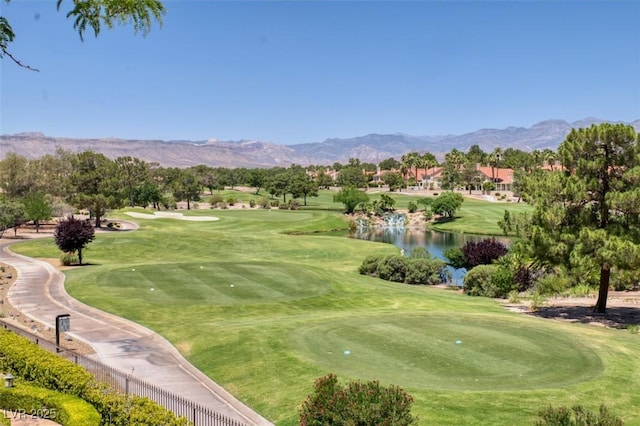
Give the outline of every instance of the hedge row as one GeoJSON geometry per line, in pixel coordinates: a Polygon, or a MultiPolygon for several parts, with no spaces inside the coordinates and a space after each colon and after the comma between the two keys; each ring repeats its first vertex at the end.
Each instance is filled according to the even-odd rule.
{"type": "Polygon", "coordinates": [[[13,388],[0,390],[0,405],[2,409],[14,411],[16,418],[28,418],[36,416],[47,419],[66,426],[98,426],[101,422],[101,417],[92,405],[78,397],[57,392],[42,388],[22,384],[13,388]]]}
{"type": "Polygon", "coordinates": [[[102,417],[101,425],[122,426],[155,426],[159,425],[174,426],[183,426],[191,424],[184,417],[176,418],[173,413],[147,398],[132,396],[126,396],[112,390],[105,385],[94,381],[91,374],[81,367],[63,358],[48,352],[26,339],[10,331],[0,329],[0,371],[10,372],[19,379],[47,389],[77,396],[92,405],[102,417]]]}

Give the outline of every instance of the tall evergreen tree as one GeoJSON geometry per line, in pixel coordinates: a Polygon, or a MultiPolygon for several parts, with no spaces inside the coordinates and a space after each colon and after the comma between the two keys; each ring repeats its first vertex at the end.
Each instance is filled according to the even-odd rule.
{"type": "Polygon", "coordinates": [[[529,179],[525,186],[525,191],[529,200],[535,204],[529,241],[535,257],[550,264],[564,263],[569,266],[572,260],[578,257],[592,263],[599,271],[599,294],[595,309],[599,313],[605,313],[612,269],[625,270],[640,267],[640,137],[630,125],[605,123],[571,131],[559,148],[559,155],[566,170],[537,175],[537,179],[529,179]]]}

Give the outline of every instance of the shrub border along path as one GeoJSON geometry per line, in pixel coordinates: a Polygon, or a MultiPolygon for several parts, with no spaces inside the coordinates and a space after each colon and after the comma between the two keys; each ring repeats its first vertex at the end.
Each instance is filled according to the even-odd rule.
{"type": "Polygon", "coordinates": [[[234,397],[194,367],[167,341],[156,333],[143,326],[85,305],[69,296],[64,288],[64,275],[45,262],[12,253],[8,248],[14,241],[0,242],[0,262],[12,265],[18,272],[18,277],[8,294],[11,304],[20,309],[25,316],[53,328],[56,315],[64,313],[71,315],[71,337],[85,341],[93,347],[99,360],[112,367],[125,372],[131,372],[142,379],[214,410],[227,417],[251,424],[266,425],[270,423],[234,397]]]}

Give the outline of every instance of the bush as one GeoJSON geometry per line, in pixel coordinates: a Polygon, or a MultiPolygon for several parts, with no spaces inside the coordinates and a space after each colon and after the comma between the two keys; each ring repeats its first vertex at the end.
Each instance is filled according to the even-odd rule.
{"type": "Polygon", "coordinates": [[[461,249],[456,247],[449,248],[444,251],[444,255],[448,260],[448,264],[454,268],[459,269],[464,268],[466,264],[464,255],[461,249]]]}
{"type": "Polygon", "coordinates": [[[378,275],[378,266],[383,257],[376,255],[372,255],[365,258],[363,262],[359,268],[359,273],[367,275],[378,275]]]}
{"type": "Polygon", "coordinates": [[[477,296],[496,297],[497,290],[492,282],[492,277],[498,267],[494,265],[480,265],[468,271],[463,280],[463,289],[464,293],[473,296],[477,296]]]}
{"type": "Polygon", "coordinates": [[[376,276],[387,281],[400,282],[411,284],[433,285],[450,280],[450,276],[447,272],[445,263],[439,259],[431,258],[428,252],[422,248],[415,248],[412,252],[411,257],[406,257],[398,255],[391,255],[383,257],[375,255],[366,257],[358,270],[362,274],[376,276]]]}
{"type": "Polygon", "coordinates": [[[93,406],[77,397],[42,388],[20,384],[13,388],[7,389],[3,387],[0,391],[0,408],[14,411],[19,410],[29,416],[36,416],[51,420],[66,426],[100,426],[101,417],[93,406]]]}
{"type": "Polygon", "coordinates": [[[434,285],[443,282],[441,272],[445,267],[445,263],[439,259],[421,258],[410,258],[409,260],[405,278],[405,282],[408,284],[434,285]]]}
{"type": "Polygon", "coordinates": [[[226,202],[229,206],[233,206],[235,205],[237,201],[236,198],[232,197],[228,197],[226,202]]]}
{"type": "Polygon", "coordinates": [[[498,266],[491,277],[492,285],[495,289],[495,297],[504,298],[508,297],[510,293],[518,290],[518,285],[514,278],[514,274],[513,270],[505,266],[498,266]]]}
{"type": "Polygon", "coordinates": [[[507,246],[493,238],[488,238],[480,241],[468,241],[461,249],[464,256],[464,263],[463,267],[467,269],[471,269],[479,265],[491,265],[494,261],[507,254],[508,250],[507,246]]]}
{"type": "Polygon", "coordinates": [[[378,274],[379,278],[389,281],[398,282],[405,282],[405,279],[409,263],[408,258],[398,255],[390,255],[381,260],[378,266],[378,274]]]}
{"type": "Polygon", "coordinates": [[[275,199],[277,200],[271,200],[270,202],[270,206],[273,207],[278,208],[280,203],[279,200],[275,199]]]}
{"type": "Polygon", "coordinates": [[[106,385],[97,383],[93,380],[92,375],[81,367],[65,359],[44,350],[28,340],[9,331],[0,328],[0,371],[10,372],[18,379],[31,382],[35,385],[54,391],[77,396],[89,403],[96,409],[104,421],[108,420],[110,425],[117,426],[154,426],[158,425],[175,426],[185,426],[190,423],[184,418],[175,418],[171,412],[146,398],[130,397],[109,390],[106,385]]]}
{"type": "Polygon", "coordinates": [[[624,424],[622,420],[611,412],[604,404],[601,404],[597,413],[584,408],[579,405],[573,406],[570,411],[566,406],[554,408],[550,406],[540,411],[538,414],[541,419],[536,422],[536,426],[621,426],[624,424]]]}
{"type": "Polygon", "coordinates": [[[300,201],[297,199],[293,199],[289,201],[289,206],[288,206],[290,210],[298,210],[300,207],[300,201]]]}
{"type": "Polygon", "coordinates": [[[60,261],[63,266],[70,266],[78,263],[78,258],[76,254],[74,253],[63,253],[60,257],[60,261]]]}
{"type": "Polygon", "coordinates": [[[408,212],[410,213],[414,213],[418,210],[418,206],[415,202],[411,201],[408,204],[408,212]]]}
{"type": "Polygon", "coordinates": [[[570,279],[565,274],[561,273],[550,273],[544,275],[538,279],[535,285],[535,291],[541,295],[553,295],[560,294],[566,291],[570,286],[570,279]]]}
{"type": "Polygon", "coordinates": [[[254,199],[250,199],[249,202],[249,204],[250,208],[254,208],[256,205],[256,201],[254,199]]]}
{"type": "Polygon", "coordinates": [[[417,424],[417,418],[410,413],[413,398],[399,387],[392,385],[388,387],[382,386],[378,381],[360,382],[350,382],[343,388],[338,382],[337,375],[329,374],[316,380],[314,386],[314,392],[307,397],[299,409],[299,426],[342,425],[375,426],[384,425],[405,426],[417,424]]]}
{"type": "Polygon", "coordinates": [[[223,196],[219,194],[215,194],[210,197],[209,202],[211,206],[216,206],[224,201],[223,196]]]}
{"type": "Polygon", "coordinates": [[[259,206],[264,209],[270,209],[270,203],[269,199],[265,197],[261,197],[259,201],[259,206]]]}

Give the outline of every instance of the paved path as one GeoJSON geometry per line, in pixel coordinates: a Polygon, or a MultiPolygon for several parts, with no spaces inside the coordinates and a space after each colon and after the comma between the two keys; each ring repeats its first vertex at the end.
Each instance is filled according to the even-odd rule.
{"type": "Polygon", "coordinates": [[[9,250],[10,242],[0,242],[0,261],[15,267],[19,276],[7,295],[10,303],[24,315],[55,329],[55,317],[60,314],[71,314],[71,330],[69,334],[74,338],[85,342],[94,348],[97,358],[104,363],[126,373],[131,373],[144,380],[216,411],[225,416],[253,425],[268,425],[272,424],[239,401],[194,367],[165,339],[153,331],[135,323],[88,306],[70,297],[64,287],[64,275],[48,263],[16,254],[9,250]]]}

